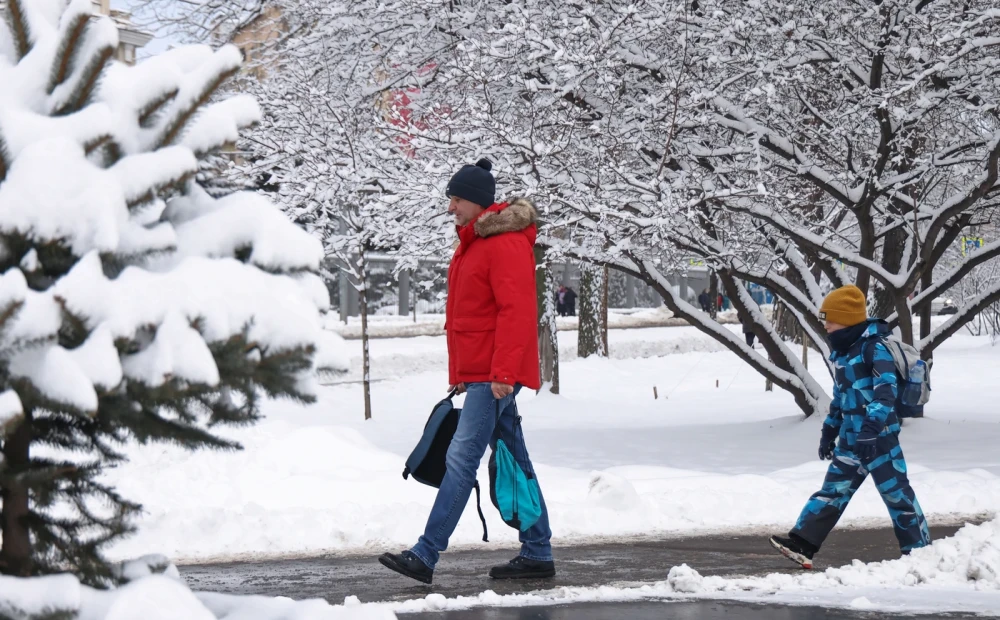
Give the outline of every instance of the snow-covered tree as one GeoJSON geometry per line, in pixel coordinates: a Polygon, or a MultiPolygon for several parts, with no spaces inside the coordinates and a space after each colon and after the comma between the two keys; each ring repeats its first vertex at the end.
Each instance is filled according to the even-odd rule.
{"type": "Polygon", "coordinates": [[[140,508],[102,481],[102,470],[124,460],[123,441],[168,441],[190,448],[235,449],[239,444],[214,432],[217,426],[253,424],[263,396],[313,401],[316,370],[345,367],[338,338],[321,330],[318,311],[329,303],[319,274],[322,245],[260,196],[241,192],[213,199],[196,180],[200,161],[237,139],[239,130],[258,120],[260,110],[250,98],[236,97],[210,103],[224,81],[236,73],[242,58],[235,48],[182,47],[131,68],[110,60],[119,36],[110,18],[93,19],[90,0],[8,0],[0,31],[0,283],[0,483],[2,541],[0,572],[24,576],[70,569],[91,584],[115,580],[100,551],[110,542],[129,531],[140,508]]]}
{"type": "MultiPolygon", "coordinates": [[[[828,2],[819,12],[801,4],[700,2],[689,5],[650,3],[567,3],[559,8],[540,1],[475,6],[483,30],[465,33],[463,66],[483,69],[466,87],[482,87],[483,108],[478,124],[483,135],[495,135],[497,147],[526,160],[539,177],[555,186],[557,225],[573,231],[563,251],[634,274],[659,290],[669,308],[716,338],[793,396],[807,414],[825,407],[826,395],[752,302],[743,283],[767,285],[787,306],[822,352],[826,350],[817,311],[826,288],[853,280],[874,293],[876,314],[893,308],[905,339],[911,338],[913,314],[974,266],[994,258],[1000,249],[989,245],[937,282],[931,270],[963,231],[992,217],[997,187],[997,122],[996,11],[985,2],[885,2],[871,6],[828,2]],[[696,256],[712,268],[736,309],[753,319],[766,359],[677,295],[664,275],[696,256]]],[[[925,356],[1000,293],[992,290],[973,300],[949,323],[919,341],[925,356]]]]}
{"type": "MultiPolygon", "coordinates": [[[[1000,257],[1000,241],[993,241],[944,270],[938,268],[962,235],[994,221],[1000,153],[997,12],[989,0],[888,0],[872,5],[836,1],[818,5],[770,0],[735,4],[721,0],[669,3],[646,0],[592,2],[541,0],[437,2],[433,0],[393,0],[377,3],[334,3],[341,14],[365,11],[354,49],[393,60],[379,65],[383,84],[417,90],[421,112],[435,112],[434,122],[398,129],[421,156],[428,177],[440,176],[473,153],[493,158],[499,186],[534,197],[546,222],[547,261],[566,256],[628,272],[656,289],[671,310],[723,344],[792,397],[806,414],[825,409],[828,396],[748,296],[746,282],[768,287],[821,353],[828,353],[817,310],[827,289],[852,281],[871,293],[874,314],[885,316],[911,340],[915,315],[928,315],[931,300],[971,271],[1000,257]],[[716,275],[713,282],[753,324],[764,354],[747,347],[743,339],[679,297],[667,278],[696,257],[716,275]]],[[[917,343],[925,357],[979,311],[1000,299],[1000,283],[966,302],[953,320],[933,331],[924,319],[917,343]]]]}
{"type": "Polygon", "coordinates": [[[285,0],[268,4],[269,11],[280,13],[290,34],[254,51],[256,69],[238,82],[239,90],[253,94],[263,103],[264,121],[249,134],[247,163],[239,168],[246,179],[258,179],[282,208],[322,241],[326,253],[360,292],[364,368],[365,418],[371,417],[367,332],[370,256],[376,253],[396,258],[399,269],[414,268],[419,258],[439,255],[447,247],[445,203],[439,175],[427,175],[426,164],[405,139],[407,126],[423,117],[415,118],[411,98],[419,97],[419,74],[431,71],[410,54],[406,40],[417,35],[408,29],[389,27],[401,23],[399,11],[409,10],[403,2],[380,8],[373,2],[327,3],[311,0],[285,0]]]}

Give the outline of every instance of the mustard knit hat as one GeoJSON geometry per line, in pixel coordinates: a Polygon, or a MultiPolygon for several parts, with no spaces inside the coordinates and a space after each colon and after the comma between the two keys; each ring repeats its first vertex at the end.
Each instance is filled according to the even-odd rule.
{"type": "Polygon", "coordinates": [[[819,315],[820,320],[830,321],[848,327],[854,326],[867,320],[866,296],[857,286],[849,285],[837,289],[828,294],[822,304],[819,315]]]}

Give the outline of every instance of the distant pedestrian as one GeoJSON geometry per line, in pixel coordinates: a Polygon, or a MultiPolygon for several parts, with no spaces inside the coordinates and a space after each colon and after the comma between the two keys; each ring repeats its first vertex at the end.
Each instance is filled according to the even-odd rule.
{"type": "Polygon", "coordinates": [[[745,337],[747,345],[752,348],[754,347],[756,335],[753,330],[754,320],[749,316],[741,313],[740,318],[743,333],[745,337]]]}
{"type": "Polygon", "coordinates": [[[707,287],[703,292],[699,294],[698,298],[698,302],[703,312],[707,313],[711,312],[710,302],[711,300],[710,293],[707,287]]]}
{"type": "Polygon", "coordinates": [[[558,290],[557,293],[556,309],[559,316],[567,316],[567,309],[566,300],[567,286],[561,285],[558,290]]]}
{"type": "Polygon", "coordinates": [[[894,359],[884,343],[889,334],[888,326],[883,320],[867,318],[865,294],[855,286],[846,286],[829,293],[822,305],[819,319],[824,320],[831,348],[831,360],[835,365],[835,378],[830,411],[824,423],[818,454],[821,460],[832,460],[822,488],[808,500],[795,525],[786,537],[772,536],[769,542],[784,555],[806,568],[812,568],[812,560],[843,513],[852,497],[870,473],[888,509],[896,538],[904,555],[931,542],[928,525],[907,477],[907,468],[898,438],[900,427],[896,409],[897,391],[897,372],[894,359]]]}
{"type": "Polygon", "coordinates": [[[576,303],[577,295],[573,289],[569,287],[566,287],[565,298],[565,316],[576,316],[576,303]]]}

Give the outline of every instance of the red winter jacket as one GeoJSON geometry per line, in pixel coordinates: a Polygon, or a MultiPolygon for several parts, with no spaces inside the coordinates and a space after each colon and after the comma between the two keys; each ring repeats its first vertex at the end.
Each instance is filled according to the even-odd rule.
{"type": "Polygon", "coordinates": [[[458,229],[460,243],[449,266],[446,329],[449,358],[449,380],[451,384],[492,381],[535,389],[540,387],[538,349],[534,246],[536,235],[536,209],[527,199],[517,199],[510,203],[494,204],[466,226],[458,229]]]}

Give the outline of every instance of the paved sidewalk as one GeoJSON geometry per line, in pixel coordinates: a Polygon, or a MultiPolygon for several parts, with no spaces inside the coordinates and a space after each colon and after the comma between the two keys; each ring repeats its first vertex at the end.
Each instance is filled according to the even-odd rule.
{"type": "MultiPolygon", "coordinates": [[[[585,586],[658,581],[664,580],[670,567],[685,563],[704,575],[749,575],[802,570],[773,550],[764,535],[747,536],[715,536],[556,547],[557,577],[542,581],[496,581],[486,577],[490,567],[507,561],[517,553],[516,548],[446,552],[438,565],[432,586],[426,586],[391,572],[376,561],[377,551],[365,556],[316,558],[257,562],[181,565],[180,571],[192,589],[228,593],[285,596],[297,599],[323,598],[334,604],[341,604],[346,596],[353,595],[366,602],[422,598],[433,591],[448,597],[477,594],[488,589],[505,594],[568,586],[585,586]]],[[[816,559],[817,570],[843,565],[857,559],[868,562],[900,557],[891,528],[872,530],[836,529],[816,559]]],[[[958,527],[932,527],[934,539],[952,535],[958,527]]]]}

